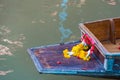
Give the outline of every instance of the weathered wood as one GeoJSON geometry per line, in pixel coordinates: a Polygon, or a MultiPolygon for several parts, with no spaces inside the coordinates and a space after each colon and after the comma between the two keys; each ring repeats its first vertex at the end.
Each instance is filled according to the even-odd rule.
{"type": "Polygon", "coordinates": [[[115,27],[115,31],[116,39],[120,39],[120,18],[115,18],[113,19],[115,27]]]}
{"type": "Polygon", "coordinates": [[[96,36],[99,41],[109,40],[110,36],[110,29],[111,25],[109,20],[102,20],[104,21],[100,21],[89,23],[85,23],[84,25],[96,36]]]}
{"type": "MultiPolygon", "coordinates": [[[[103,62],[105,70],[108,71],[113,71],[115,63],[114,61],[116,61],[116,57],[120,59],[120,18],[115,18],[113,19],[112,18],[105,20],[101,20],[93,22],[81,23],[79,29],[80,27],[80,29],[83,34],[87,34],[94,40],[95,44],[95,46],[97,50],[95,50],[95,53],[97,53],[97,57],[99,58],[101,62],[103,62]],[[102,55],[103,56],[98,56],[98,55],[102,55]]],[[[117,64],[119,64],[118,62],[117,64]]]]}
{"type": "Polygon", "coordinates": [[[110,41],[114,44],[116,44],[116,38],[115,27],[113,19],[110,19],[110,25],[111,23],[110,32],[110,41]]]}
{"type": "Polygon", "coordinates": [[[120,18],[114,18],[116,19],[101,20],[93,22],[88,23],[90,22],[85,23],[82,25],[79,26],[82,28],[80,28],[82,32],[89,34],[89,36],[93,37],[93,41],[94,40],[96,41],[96,45],[100,47],[98,48],[103,48],[103,53],[116,53],[120,54],[119,43],[120,45],[120,39],[119,41],[120,37],[120,18]]]}

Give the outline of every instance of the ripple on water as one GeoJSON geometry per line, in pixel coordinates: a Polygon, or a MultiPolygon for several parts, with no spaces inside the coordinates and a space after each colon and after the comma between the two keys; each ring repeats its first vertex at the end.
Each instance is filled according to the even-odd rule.
{"type": "MultiPolygon", "coordinates": [[[[1,26],[0,24],[0,56],[5,55],[9,55],[9,56],[13,55],[13,52],[20,48],[22,48],[24,44],[23,45],[23,41],[25,40],[25,38],[24,34],[18,34],[17,38],[10,40],[9,37],[10,33],[11,35],[11,31],[8,27],[4,26],[1,26]]],[[[8,74],[9,73],[13,72],[13,70],[9,69],[7,70],[0,70],[0,76],[4,76],[8,74]]],[[[8,60],[5,58],[0,58],[0,60],[8,60]]],[[[4,67],[5,66],[0,66],[0,67],[4,67]]]]}

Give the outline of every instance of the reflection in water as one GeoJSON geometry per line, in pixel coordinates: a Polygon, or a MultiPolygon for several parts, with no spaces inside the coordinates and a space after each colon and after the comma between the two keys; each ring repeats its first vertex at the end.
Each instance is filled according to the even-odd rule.
{"type": "MultiPolygon", "coordinates": [[[[61,38],[60,41],[60,42],[64,42],[64,39],[70,38],[71,34],[72,36],[72,31],[68,28],[66,28],[66,26],[64,24],[67,19],[68,15],[67,11],[68,7],[69,6],[73,6],[80,7],[80,8],[84,5],[85,5],[86,0],[61,0],[61,1],[60,5],[59,3],[55,4],[55,7],[60,7],[61,9],[61,10],[59,13],[58,10],[55,10],[50,13],[50,16],[53,17],[54,17],[58,16],[60,21],[59,20],[59,25],[58,26],[60,27],[58,27],[61,34],[61,37],[59,38],[61,38]]],[[[32,22],[33,24],[38,23],[42,23],[43,24],[47,22],[43,19],[38,19],[40,20],[32,20],[32,22]]],[[[43,5],[44,8],[48,8],[51,6],[45,5],[43,5]]],[[[56,21],[58,20],[55,18],[53,18],[54,23],[56,21]]],[[[81,20],[82,22],[82,17],[81,20]]]]}
{"type": "MultiPolygon", "coordinates": [[[[16,51],[17,48],[23,47],[23,41],[25,38],[26,37],[22,34],[18,35],[18,38],[16,40],[12,39],[14,40],[10,40],[8,39],[8,35],[9,35],[11,31],[8,27],[4,26],[0,26],[0,55],[13,55],[13,53],[11,52],[16,51]]],[[[9,73],[13,72],[13,70],[7,70],[5,71],[1,70],[0,73],[1,76],[7,75],[9,73]]],[[[0,60],[6,60],[6,58],[0,58],[0,60]]],[[[1,67],[3,67],[2,65],[1,67]]]]}
{"type": "MultiPolygon", "coordinates": [[[[72,33],[73,32],[69,29],[67,29],[64,27],[64,23],[66,20],[68,15],[66,11],[68,6],[69,4],[69,6],[74,5],[78,5],[76,6],[81,8],[83,4],[84,6],[86,1],[87,0],[79,0],[79,3],[78,0],[73,0],[71,1],[67,0],[63,0],[60,7],[62,8],[62,10],[59,14],[59,20],[60,18],[59,27],[59,31],[60,31],[62,35],[61,38],[61,42],[65,41],[63,40],[70,37],[72,33]],[[69,1],[69,2],[68,3],[68,1],[69,1]]],[[[57,12],[56,10],[53,14],[52,12],[52,16],[54,16],[58,13],[57,12]]]]}
{"type": "Polygon", "coordinates": [[[55,16],[59,13],[56,11],[55,11],[51,14],[51,16],[55,16]]]}
{"type": "Polygon", "coordinates": [[[69,2],[68,5],[75,5],[76,7],[80,7],[80,8],[84,5],[85,5],[86,0],[73,0],[69,2]]]}
{"type": "MultiPolygon", "coordinates": [[[[3,38],[4,40],[5,36],[11,32],[8,28],[8,27],[3,26],[1,27],[0,25],[0,42],[3,43],[2,40],[3,38]]],[[[8,47],[2,44],[0,44],[0,55],[12,55],[11,51],[10,50],[8,47]]]]}
{"type": "Polygon", "coordinates": [[[13,70],[8,70],[6,71],[0,71],[0,75],[2,75],[3,76],[8,74],[9,73],[13,72],[13,70]]]}
{"type": "Polygon", "coordinates": [[[15,45],[19,47],[23,47],[23,43],[20,41],[12,41],[8,39],[5,39],[1,40],[9,44],[15,45]]]}
{"type": "Polygon", "coordinates": [[[69,38],[69,37],[72,33],[70,29],[66,29],[62,26],[60,26],[59,29],[62,35],[61,40],[62,43],[65,38],[69,38]]]}
{"type": "Polygon", "coordinates": [[[76,6],[79,7],[83,7],[81,6],[85,5],[85,1],[87,0],[80,0],[78,5],[76,6]]]}
{"type": "Polygon", "coordinates": [[[105,2],[110,5],[116,5],[117,4],[116,0],[103,0],[103,2],[105,2]]]}
{"type": "Polygon", "coordinates": [[[25,38],[24,34],[22,34],[18,35],[18,36],[17,40],[11,40],[7,39],[7,37],[10,33],[11,31],[12,30],[8,29],[9,28],[5,26],[1,26],[0,29],[0,37],[1,35],[0,40],[1,44],[0,45],[0,55],[12,55],[12,52],[10,51],[15,51],[17,47],[23,47],[23,42],[22,42],[25,38]],[[3,44],[7,44],[7,46],[5,45],[3,44]]]}
{"type": "Polygon", "coordinates": [[[7,35],[12,31],[8,29],[9,28],[5,26],[1,26],[0,24],[0,36],[4,37],[5,36],[7,35]]]}
{"type": "Polygon", "coordinates": [[[60,31],[62,35],[61,38],[61,42],[63,42],[65,38],[69,38],[69,37],[72,33],[73,32],[69,29],[65,29],[63,23],[65,22],[68,15],[66,11],[67,7],[68,0],[63,0],[61,4],[62,11],[59,13],[59,20],[60,18],[59,27],[59,31],[60,31]]]}
{"type": "Polygon", "coordinates": [[[9,54],[7,55],[12,55],[12,52],[10,51],[16,51],[16,48],[21,47],[23,47],[23,43],[22,40],[26,38],[21,34],[21,36],[20,34],[18,40],[10,40],[6,38],[1,38],[1,42],[3,43],[3,42],[7,44],[9,46],[7,46],[0,44],[0,53],[1,51],[0,55],[9,54]]]}
{"type": "Polygon", "coordinates": [[[12,55],[12,53],[11,53],[9,48],[5,46],[0,44],[0,55],[12,55]]]}

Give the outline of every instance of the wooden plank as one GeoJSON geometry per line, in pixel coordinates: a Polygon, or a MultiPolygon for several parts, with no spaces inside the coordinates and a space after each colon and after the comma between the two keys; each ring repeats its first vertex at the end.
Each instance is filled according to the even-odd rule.
{"type": "Polygon", "coordinates": [[[96,36],[99,41],[108,40],[110,39],[110,32],[111,24],[109,20],[100,20],[102,21],[98,21],[90,23],[84,23],[85,26],[96,36]]]}
{"type": "Polygon", "coordinates": [[[116,38],[119,38],[120,40],[120,18],[114,18],[113,21],[114,21],[115,29],[116,38]]]}
{"type": "Polygon", "coordinates": [[[110,29],[110,41],[114,44],[116,44],[116,38],[115,27],[113,19],[110,19],[111,26],[110,29]]]}
{"type": "Polygon", "coordinates": [[[107,50],[111,53],[113,54],[117,52],[119,55],[120,53],[120,39],[117,39],[116,42],[116,44],[111,43],[110,41],[106,41],[102,42],[102,43],[107,50]]]}

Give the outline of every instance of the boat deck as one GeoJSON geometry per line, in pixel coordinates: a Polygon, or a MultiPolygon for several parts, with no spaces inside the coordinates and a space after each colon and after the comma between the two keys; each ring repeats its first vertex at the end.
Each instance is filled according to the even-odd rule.
{"type": "MultiPolygon", "coordinates": [[[[71,44],[66,44],[60,45],[60,44],[52,46],[46,46],[40,47],[29,49],[29,52],[32,57],[33,60],[39,72],[46,73],[54,73],[61,74],[59,73],[66,74],[77,74],[83,72],[81,73],[85,72],[90,73],[88,72],[95,72],[97,73],[104,72],[104,68],[102,64],[99,60],[99,59],[96,58],[94,54],[92,55],[91,56],[91,60],[89,61],[85,61],[72,56],[71,58],[67,59],[63,57],[62,51],[67,48],[68,48],[70,51],[73,45],[74,47],[75,43],[69,43],[71,44]]],[[[89,75],[91,74],[87,74],[89,75]]]]}
{"type": "MultiPolygon", "coordinates": [[[[111,73],[105,71],[104,65],[95,53],[91,55],[91,57],[90,61],[85,61],[72,56],[71,58],[67,59],[63,57],[63,55],[62,51],[67,48],[67,49],[71,50],[71,48],[75,45],[79,43],[77,42],[69,42],[71,43],[59,44],[49,45],[45,46],[35,47],[28,49],[28,51],[37,69],[39,73],[43,73],[60,74],[70,74],[81,75],[98,76],[116,76],[120,75],[120,72],[117,71],[120,70],[120,65],[119,63],[120,59],[118,59],[116,58],[114,63],[116,64],[114,66],[113,64],[113,69],[115,74],[111,73]]],[[[100,55],[99,52],[98,55],[100,55]]]]}

